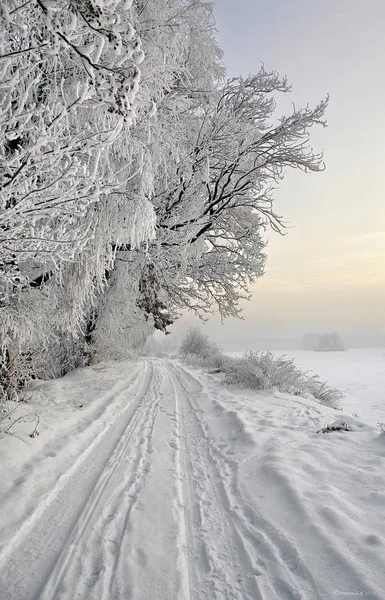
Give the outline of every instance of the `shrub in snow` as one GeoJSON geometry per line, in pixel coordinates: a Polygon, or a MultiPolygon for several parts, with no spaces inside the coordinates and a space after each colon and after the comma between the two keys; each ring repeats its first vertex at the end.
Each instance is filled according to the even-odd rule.
{"type": "Polygon", "coordinates": [[[293,360],[285,356],[277,357],[271,352],[257,352],[249,351],[241,358],[234,358],[226,356],[211,343],[208,337],[200,332],[198,328],[192,328],[186,332],[181,344],[181,353],[185,361],[193,367],[202,367],[212,373],[223,373],[223,384],[259,390],[275,389],[281,392],[312,398],[329,407],[338,408],[338,404],[343,394],[338,390],[330,387],[317,376],[311,376],[297,368],[293,360]]]}
{"type": "Polygon", "coordinates": [[[210,356],[209,363],[209,371],[212,373],[219,373],[225,371],[228,365],[232,359],[224,354],[219,350],[210,356]]]}
{"type": "Polygon", "coordinates": [[[17,401],[18,397],[18,393],[25,383],[31,379],[31,364],[30,355],[23,353],[16,353],[11,359],[9,352],[5,352],[0,359],[0,402],[13,401],[17,401]]]}
{"type": "Polygon", "coordinates": [[[309,394],[318,400],[320,403],[333,408],[339,408],[339,402],[343,396],[342,392],[336,388],[333,388],[327,385],[326,382],[322,382],[317,375],[309,377],[305,373],[306,381],[306,386],[307,394],[309,394]]]}
{"type": "Polygon", "coordinates": [[[305,397],[313,397],[321,403],[330,407],[337,408],[342,395],[340,391],[330,387],[317,376],[310,376],[296,367],[294,360],[286,358],[285,356],[275,357],[270,351],[261,353],[249,351],[241,358],[234,358],[226,362],[225,379],[226,384],[234,384],[259,390],[276,389],[283,392],[305,397]]]}
{"type": "Polygon", "coordinates": [[[259,352],[247,351],[243,358],[232,362],[227,372],[227,379],[229,383],[235,382],[239,384],[243,381],[247,383],[247,387],[254,387],[258,389],[265,389],[274,387],[281,388],[291,393],[297,393],[302,383],[302,373],[296,369],[292,360],[287,360],[283,357],[275,358],[271,352],[259,352]]]}
{"type": "Polygon", "coordinates": [[[335,431],[352,431],[346,422],[341,422],[340,424],[336,425],[329,425],[322,429],[317,431],[317,435],[319,433],[327,433],[335,431]]]}
{"type": "Polygon", "coordinates": [[[0,406],[0,439],[5,436],[5,434],[13,433],[13,428],[17,425],[23,423],[33,423],[33,429],[28,435],[32,438],[39,437],[39,432],[38,427],[40,423],[40,416],[36,413],[30,414],[26,413],[16,416],[20,405],[10,403],[6,403],[0,406]]]}
{"type": "Polygon", "coordinates": [[[212,343],[207,335],[201,332],[199,328],[195,327],[192,327],[187,330],[182,339],[180,350],[181,354],[185,356],[190,355],[205,359],[213,355],[217,355],[219,351],[216,345],[212,343]]]}
{"type": "Polygon", "coordinates": [[[184,362],[189,366],[193,368],[204,368],[205,366],[205,359],[201,357],[194,354],[188,353],[189,354],[184,354],[182,355],[183,359],[184,362]]]}

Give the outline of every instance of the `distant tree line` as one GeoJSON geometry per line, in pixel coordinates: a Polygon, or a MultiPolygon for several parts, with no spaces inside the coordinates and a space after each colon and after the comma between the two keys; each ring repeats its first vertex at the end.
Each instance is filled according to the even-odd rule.
{"type": "Polygon", "coordinates": [[[323,352],[334,351],[344,351],[345,349],[343,341],[340,335],[335,331],[329,333],[319,334],[307,334],[303,337],[302,342],[302,350],[323,352]]]}

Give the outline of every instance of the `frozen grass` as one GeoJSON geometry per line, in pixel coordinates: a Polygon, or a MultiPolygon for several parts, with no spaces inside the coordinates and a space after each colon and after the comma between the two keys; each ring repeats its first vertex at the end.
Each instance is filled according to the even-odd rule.
{"type": "Polygon", "coordinates": [[[227,385],[234,385],[240,387],[259,390],[277,390],[281,392],[288,393],[306,398],[313,398],[323,405],[333,408],[340,408],[340,401],[343,396],[342,392],[335,388],[329,386],[316,375],[310,375],[296,366],[293,359],[289,359],[286,355],[276,357],[271,351],[259,352],[247,351],[242,358],[228,357],[217,349],[209,355],[206,351],[207,347],[207,337],[202,334],[206,344],[197,344],[197,331],[194,331],[194,337],[188,331],[181,345],[181,353],[184,360],[193,367],[203,368],[209,372],[221,374],[223,383],[227,385]],[[186,340],[194,338],[194,345],[190,347],[186,340]],[[200,354],[201,348],[206,350],[200,354]]]}

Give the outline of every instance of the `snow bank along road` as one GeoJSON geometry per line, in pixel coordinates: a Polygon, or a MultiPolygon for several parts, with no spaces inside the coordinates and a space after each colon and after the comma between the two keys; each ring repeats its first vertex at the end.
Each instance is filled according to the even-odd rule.
{"type": "Polygon", "coordinates": [[[385,599],[385,435],[351,417],[352,431],[317,436],[316,430],[338,418],[338,413],[308,400],[289,396],[225,390],[212,379],[167,360],[149,359],[116,367],[106,365],[82,370],[44,388],[40,397],[54,397],[56,406],[44,409],[47,424],[55,409],[64,421],[58,429],[43,424],[40,438],[27,446],[18,438],[6,436],[0,441],[0,459],[16,462],[2,471],[0,504],[0,600],[293,600],[329,600],[337,596],[385,599]]]}

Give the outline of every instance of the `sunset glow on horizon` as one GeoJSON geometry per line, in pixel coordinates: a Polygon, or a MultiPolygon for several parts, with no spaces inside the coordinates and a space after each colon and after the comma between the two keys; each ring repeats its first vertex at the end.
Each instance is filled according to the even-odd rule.
{"type": "MultiPolygon", "coordinates": [[[[330,93],[329,105],[326,113],[327,127],[311,129],[310,142],[316,151],[323,151],[326,169],[323,173],[288,172],[274,195],[274,209],[289,225],[284,237],[268,231],[266,274],[253,285],[253,299],[244,305],[245,322],[226,321],[225,331],[245,336],[250,325],[267,334],[278,330],[305,331],[311,326],[340,327],[348,332],[385,333],[384,309],[385,299],[385,182],[383,171],[385,160],[385,83],[381,75],[384,71],[385,43],[383,32],[385,4],[382,0],[325,2],[321,4],[300,0],[289,3],[279,0],[267,5],[253,0],[240,0],[236,5],[230,0],[219,0],[214,6],[219,42],[226,52],[224,57],[229,76],[247,75],[258,70],[261,63],[287,77],[292,84],[292,92],[278,101],[278,115],[291,112],[292,106],[313,106],[330,93]]],[[[207,328],[211,336],[217,334],[219,320],[215,318],[207,328]]],[[[185,322],[194,320],[188,315],[185,322]]]]}

